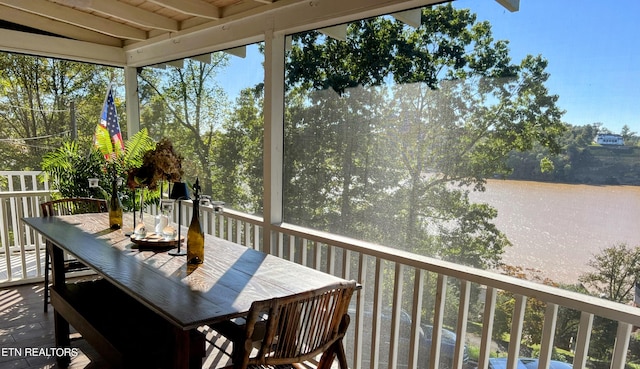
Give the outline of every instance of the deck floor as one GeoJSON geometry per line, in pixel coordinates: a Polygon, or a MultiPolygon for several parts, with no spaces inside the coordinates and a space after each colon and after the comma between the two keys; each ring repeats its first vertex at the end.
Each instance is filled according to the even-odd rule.
{"type": "MultiPolygon", "coordinates": [[[[43,312],[43,284],[31,284],[19,286],[7,287],[0,289],[0,368],[6,369],[43,368],[54,368],[59,367],[56,363],[55,356],[46,356],[55,348],[54,339],[53,309],[49,306],[48,313],[43,312]]],[[[85,340],[75,333],[72,343],[72,348],[77,348],[78,355],[72,359],[69,368],[75,369],[86,368],[101,368],[110,369],[109,365],[97,354],[85,340]]],[[[207,338],[207,355],[203,363],[203,368],[219,368],[228,364],[230,358],[220,348],[227,350],[231,348],[229,342],[217,336],[214,331],[206,332],[207,338]]]]}

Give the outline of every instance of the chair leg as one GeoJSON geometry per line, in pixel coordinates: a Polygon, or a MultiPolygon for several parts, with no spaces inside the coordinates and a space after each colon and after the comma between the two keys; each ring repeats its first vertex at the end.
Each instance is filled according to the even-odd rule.
{"type": "Polygon", "coordinates": [[[50,259],[49,250],[48,247],[45,250],[45,256],[44,279],[44,312],[46,313],[48,312],[49,296],[49,281],[50,259]]]}
{"type": "Polygon", "coordinates": [[[232,341],[232,347],[231,360],[234,366],[235,366],[242,362],[243,360],[243,351],[240,346],[240,345],[244,345],[244,342],[238,341],[232,341]]]}
{"type": "Polygon", "coordinates": [[[344,348],[344,347],[341,343],[339,344],[338,344],[336,348],[337,350],[337,356],[339,363],[340,368],[343,369],[349,369],[344,348]]]}
{"type": "Polygon", "coordinates": [[[334,360],[337,358],[340,369],[349,369],[348,365],[345,351],[342,344],[339,340],[338,342],[336,342],[323,353],[317,366],[318,369],[328,369],[332,368],[334,360]]]}
{"type": "MultiPolygon", "coordinates": [[[[320,360],[317,366],[317,369],[330,369],[332,366],[333,362],[336,357],[336,352],[337,346],[336,348],[336,343],[335,343],[329,347],[321,356],[320,360]]],[[[340,369],[344,369],[341,362],[340,365],[340,369]]]]}

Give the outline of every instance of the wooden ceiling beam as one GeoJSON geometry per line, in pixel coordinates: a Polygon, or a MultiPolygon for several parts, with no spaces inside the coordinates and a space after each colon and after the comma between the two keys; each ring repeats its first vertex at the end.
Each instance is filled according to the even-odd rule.
{"type": "Polygon", "coordinates": [[[179,22],[174,20],[152,12],[147,11],[134,6],[119,2],[115,0],[102,0],[87,2],[86,9],[98,12],[121,20],[130,23],[143,27],[155,29],[160,29],[174,32],[179,30],[179,22]]]}
{"type": "Polygon", "coordinates": [[[31,13],[5,6],[0,5],[0,19],[31,28],[41,30],[48,33],[72,39],[104,45],[119,47],[123,46],[122,41],[118,38],[113,37],[72,25],[47,18],[31,13]]]}
{"type": "Polygon", "coordinates": [[[0,39],[2,43],[2,50],[8,52],[13,52],[46,57],[59,58],[83,62],[117,66],[126,66],[126,56],[122,48],[118,47],[99,45],[89,42],[78,41],[64,38],[39,35],[23,32],[0,29],[0,39]]]}
{"type": "Polygon", "coordinates": [[[147,32],[131,26],[129,26],[78,10],[44,0],[31,0],[27,1],[19,0],[0,0],[0,4],[17,9],[39,15],[43,17],[74,25],[83,28],[106,34],[111,36],[125,39],[140,40],[147,40],[147,32]]]}
{"type": "Polygon", "coordinates": [[[201,0],[147,0],[158,5],[169,8],[173,10],[181,13],[199,17],[207,18],[216,20],[221,18],[221,9],[201,0]]]}

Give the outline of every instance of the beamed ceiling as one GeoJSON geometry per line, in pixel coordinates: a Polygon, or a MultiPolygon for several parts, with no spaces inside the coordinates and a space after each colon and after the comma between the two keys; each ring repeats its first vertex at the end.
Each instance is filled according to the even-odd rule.
{"type": "MultiPolygon", "coordinates": [[[[329,26],[339,23],[438,3],[444,0],[0,0],[0,51],[14,52],[92,62],[118,66],[142,66],[229,48],[264,40],[266,34],[272,33],[300,31],[329,26]]],[[[517,7],[518,0],[496,0],[506,7],[517,7]]]]}
{"type": "Polygon", "coordinates": [[[0,0],[0,18],[7,23],[6,28],[13,24],[48,34],[103,45],[122,47],[163,35],[181,32],[211,22],[268,10],[278,0],[117,0],[0,0]]]}

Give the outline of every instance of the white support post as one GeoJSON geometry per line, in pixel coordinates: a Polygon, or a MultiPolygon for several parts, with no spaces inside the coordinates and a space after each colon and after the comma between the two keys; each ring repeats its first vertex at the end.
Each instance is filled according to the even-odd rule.
{"type": "Polygon", "coordinates": [[[264,198],[264,253],[271,253],[272,245],[275,241],[271,226],[282,222],[283,206],[283,184],[282,180],[283,172],[284,111],[284,79],[285,39],[284,34],[274,34],[272,30],[267,30],[265,34],[265,85],[264,108],[264,198]]]}
{"type": "Polygon", "coordinates": [[[137,68],[133,67],[124,67],[125,87],[126,110],[127,124],[127,137],[131,137],[140,130],[139,107],[138,85],[137,78],[137,68]]]}

